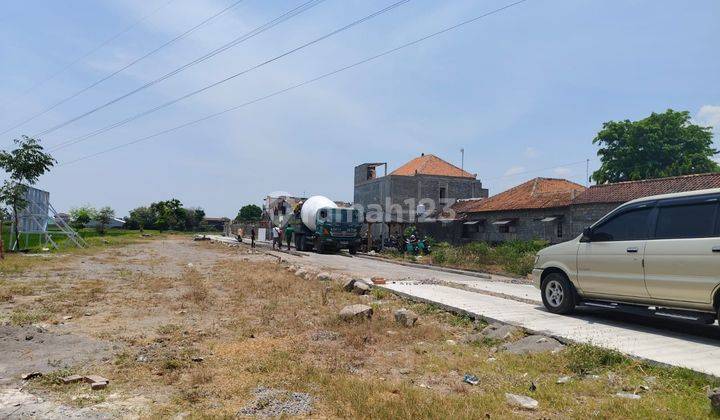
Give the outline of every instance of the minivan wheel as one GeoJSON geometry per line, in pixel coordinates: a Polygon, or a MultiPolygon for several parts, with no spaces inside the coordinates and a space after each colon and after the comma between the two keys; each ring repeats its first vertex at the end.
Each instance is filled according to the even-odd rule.
{"type": "Polygon", "coordinates": [[[549,273],[543,280],[541,290],[543,304],[549,312],[560,314],[566,314],[572,312],[576,304],[576,299],[575,292],[567,277],[560,273],[549,273]]]}

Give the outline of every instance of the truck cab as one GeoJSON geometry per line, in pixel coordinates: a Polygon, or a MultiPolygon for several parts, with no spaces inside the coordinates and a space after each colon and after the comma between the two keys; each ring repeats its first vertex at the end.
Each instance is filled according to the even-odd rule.
{"type": "Polygon", "coordinates": [[[348,249],[352,255],[356,252],[360,244],[360,231],[362,224],[360,218],[359,210],[352,208],[323,208],[318,212],[316,223],[315,242],[319,252],[325,249],[331,250],[348,249]]]}
{"type": "Polygon", "coordinates": [[[339,208],[325,207],[318,210],[315,217],[315,229],[311,230],[296,216],[292,222],[295,230],[294,244],[297,250],[306,251],[314,250],[318,252],[333,252],[343,249],[348,249],[351,254],[355,254],[360,245],[360,233],[362,225],[362,221],[359,210],[352,208],[339,208]]]}

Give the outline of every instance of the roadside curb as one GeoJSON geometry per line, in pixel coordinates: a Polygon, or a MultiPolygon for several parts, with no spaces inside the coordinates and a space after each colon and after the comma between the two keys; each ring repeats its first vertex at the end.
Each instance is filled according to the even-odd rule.
{"type": "MultiPolygon", "coordinates": [[[[567,338],[547,330],[532,329],[524,326],[518,323],[503,321],[490,316],[482,315],[457,307],[451,305],[438,302],[426,298],[415,296],[405,292],[395,290],[382,285],[373,284],[371,287],[380,289],[406,300],[432,305],[450,313],[466,316],[473,319],[480,319],[488,323],[497,323],[503,325],[510,325],[516,327],[529,334],[534,334],[543,335],[554,339],[566,345],[577,344],[583,344],[583,342],[567,338]]],[[[671,363],[664,362],[633,354],[611,347],[594,344],[590,341],[589,345],[616,351],[634,360],[645,362],[651,365],[662,366],[670,368],[679,368],[671,363]]],[[[689,368],[684,368],[704,376],[711,379],[716,379],[720,378],[719,376],[689,368]]]]}
{"type": "Polygon", "coordinates": [[[407,262],[395,261],[389,259],[362,254],[359,253],[354,256],[356,257],[368,259],[385,262],[398,265],[410,267],[430,270],[458,274],[491,280],[492,276],[485,273],[442,267],[407,262]]]}

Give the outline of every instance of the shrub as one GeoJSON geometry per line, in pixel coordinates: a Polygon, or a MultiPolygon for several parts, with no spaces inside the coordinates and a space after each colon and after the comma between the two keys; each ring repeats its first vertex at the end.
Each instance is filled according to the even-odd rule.
{"type": "Polygon", "coordinates": [[[490,265],[500,265],[503,270],[516,275],[525,276],[531,272],[534,264],[535,253],[549,244],[545,241],[537,240],[530,241],[512,241],[500,244],[494,247],[485,242],[473,242],[458,247],[452,246],[446,242],[439,243],[434,246],[431,255],[434,263],[440,265],[460,266],[480,268],[490,265]]]}
{"type": "Polygon", "coordinates": [[[610,368],[621,364],[628,363],[629,359],[622,354],[614,350],[605,349],[586,344],[570,345],[566,351],[568,362],[568,368],[572,371],[578,374],[585,374],[598,371],[600,369],[610,368]]]}
{"type": "Polygon", "coordinates": [[[435,264],[442,265],[446,263],[447,261],[447,248],[438,246],[433,249],[432,248],[431,254],[432,260],[435,264]]]}
{"type": "Polygon", "coordinates": [[[464,249],[469,253],[474,255],[479,256],[485,257],[489,255],[491,251],[491,247],[487,243],[483,242],[473,242],[464,246],[464,249]]]}

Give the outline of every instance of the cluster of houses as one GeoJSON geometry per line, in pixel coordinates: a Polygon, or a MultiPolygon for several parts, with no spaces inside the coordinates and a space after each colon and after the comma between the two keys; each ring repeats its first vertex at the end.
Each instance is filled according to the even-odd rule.
{"type": "Polygon", "coordinates": [[[405,228],[414,225],[421,235],[428,235],[437,240],[458,244],[474,241],[501,242],[511,240],[543,239],[551,243],[563,242],[576,237],[587,227],[619,205],[630,200],[653,195],[720,187],[720,173],[710,173],[596,185],[588,187],[564,179],[537,177],[491,197],[476,176],[433,155],[423,154],[388,174],[377,176],[377,167],[387,167],[386,163],[365,163],[355,167],[354,203],[365,209],[380,208],[382,213],[382,223],[371,223],[369,230],[372,237],[386,237],[390,235],[401,235],[405,228]],[[442,204],[428,213],[426,206],[417,204],[424,199],[442,204]]]}

